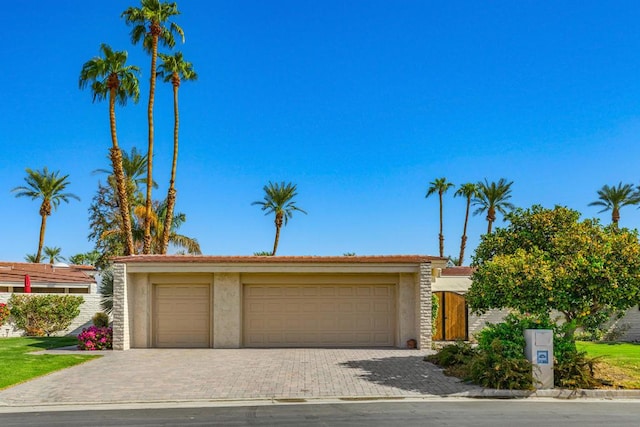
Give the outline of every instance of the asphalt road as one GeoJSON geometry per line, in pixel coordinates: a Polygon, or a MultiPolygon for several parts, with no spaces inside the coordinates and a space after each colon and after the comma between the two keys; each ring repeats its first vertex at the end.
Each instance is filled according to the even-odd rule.
{"type": "Polygon", "coordinates": [[[492,401],[485,400],[477,401],[462,400],[458,401],[375,402],[357,403],[284,405],[184,408],[70,411],[10,413],[0,413],[0,423],[1,427],[26,426],[261,426],[364,426],[370,427],[385,426],[535,426],[640,426],[640,401],[516,401],[512,400],[492,401]]]}

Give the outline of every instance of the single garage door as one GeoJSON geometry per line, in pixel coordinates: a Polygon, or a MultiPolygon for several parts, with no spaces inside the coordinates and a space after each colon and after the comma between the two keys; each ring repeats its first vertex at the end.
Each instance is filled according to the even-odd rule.
{"type": "Polygon", "coordinates": [[[210,286],[201,284],[187,285],[155,284],[154,289],[154,347],[210,347],[210,327],[211,323],[210,294],[210,286]]]}
{"type": "Polygon", "coordinates": [[[244,330],[244,347],[347,347],[370,346],[394,346],[395,310],[394,285],[273,285],[244,285],[244,296],[243,322],[244,330]]]}

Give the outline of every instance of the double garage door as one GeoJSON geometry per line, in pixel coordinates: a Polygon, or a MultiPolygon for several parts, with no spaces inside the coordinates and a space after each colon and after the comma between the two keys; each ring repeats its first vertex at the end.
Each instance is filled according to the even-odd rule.
{"type": "Polygon", "coordinates": [[[395,310],[394,285],[245,285],[244,292],[243,322],[244,326],[243,341],[245,347],[346,347],[369,346],[394,346],[395,310]]]}
{"type": "MultiPolygon", "coordinates": [[[[303,285],[290,284],[284,285],[269,284],[265,285],[244,285],[242,308],[242,338],[244,347],[332,347],[395,346],[395,286],[379,284],[325,284],[303,285]]],[[[209,285],[154,285],[154,347],[212,347],[212,301],[209,285]]]]}

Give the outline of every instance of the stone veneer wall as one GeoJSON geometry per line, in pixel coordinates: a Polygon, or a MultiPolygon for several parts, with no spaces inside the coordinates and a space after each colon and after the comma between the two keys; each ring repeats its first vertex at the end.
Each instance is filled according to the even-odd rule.
{"type": "Polygon", "coordinates": [[[129,321],[129,308],[127,291],[126,286],[127,281],[126,274],[126,265],[117,263],[112,266],[114,279],[113,290],[113,308],[112,312],[113,320],[113,350],[128,350],[130,346],[129,321]]]}
{"type": "MultiPolygon", "coordinates": [[[[102,310],[100,304],[101,294],[67,294],[75,296],[82,296],[84,300],[80,307],[80,312],[79,316],[75,318],[69,328],[56,334],[57,336],[72,335],[76,335],[80,333],[84,327],[88,327],[92,325],[92,318],[94,314],[102,310]]],[[[24,331],[16,328],[12,321],[0,327],[0,337],[18,337],[24,335],[24,331]]],[[[0,295],[0,302],[7,303],[13,293],[8,293],[2,292],[0,295]]],[[[45,294],[33,294],[36,295],[47,295],[45,294]]],[[[57,295],[67,295],[65,294],[54,294],[57,295]]]]}
{"type": "Polygon", "coordinates": [[[419,268],[418,279],[418,283],[417,308],[416,312],[419,313],[419,331],[418,348],[423,349],[430,349],[432,342],[432,321],[431,316],[432,312],[431,265],[430,263],[421,263],[419,268]]]}

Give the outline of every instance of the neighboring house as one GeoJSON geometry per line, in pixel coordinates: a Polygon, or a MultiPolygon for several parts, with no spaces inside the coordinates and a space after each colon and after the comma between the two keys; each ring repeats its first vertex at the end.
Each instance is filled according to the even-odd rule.
{"type": "Polygon", "coordinates": [[[472,284],[471,278],[474,268],[465,266],[457,266],[433,270],[434,276],[433,292],[439,299],[438,315],[436,321],[436,331],[432,339],[440,341],[473,340],[475,334],[484,328],[487,323],[500,323],[509,310],[492,310],[482,315],[470,315],[464,296],[472,284]]]}
{"type": "MultiPolygon", "coordinates": [[[[78,334],[82,328],[90,325],[92,316],[100,310],[100,298],[95,277],[96,271],[93,267],[62,264],[62,263],[52,265],[46,264],[0,262],[0,302],[7,302],[13,293],[24,293],[25,275],[29,276],[31,284],[31,294],[70,294],[83,296],[84,302],[80,308],[81,312],[68,329],[60,334],[78,334]]],[[[0,337],[21,336],[23,331],[16,329],[11,322],[0,327],[0,337]]]]}
{"type": "MultiPolygon", "coordinates": [[[[439,299],[439,312],[436,321],[437,329],[432,339],[439,341],[472,340],[475,334],[485,327],[487,323],[500,323],[509,310],[491,310],[480,316],[469,313],[464,297],[472,283],[471,277],[474,268],[461,266],[434,270],[435,283],[433,285],[433,292],[439,299]]],[[[610,323],[609,331],[614,333],[615,339],[623,341],[640,341],[640,308],[636,306],[628,310],[623,318],[610,323]]]]}
{"type": "Polygon", "coordinates": [[[415,339],[419,348],[431,348],[431,302],[432,268],[444,268],[447,259],[427,256],[355,256],[351,257],[263,256],[171,256],[143,255],[115,258],[114,263],[114,303],[113,307],[114,349],[165,347],[238,348],[249,347],[406,347],[408,340],[415,339]]]}

